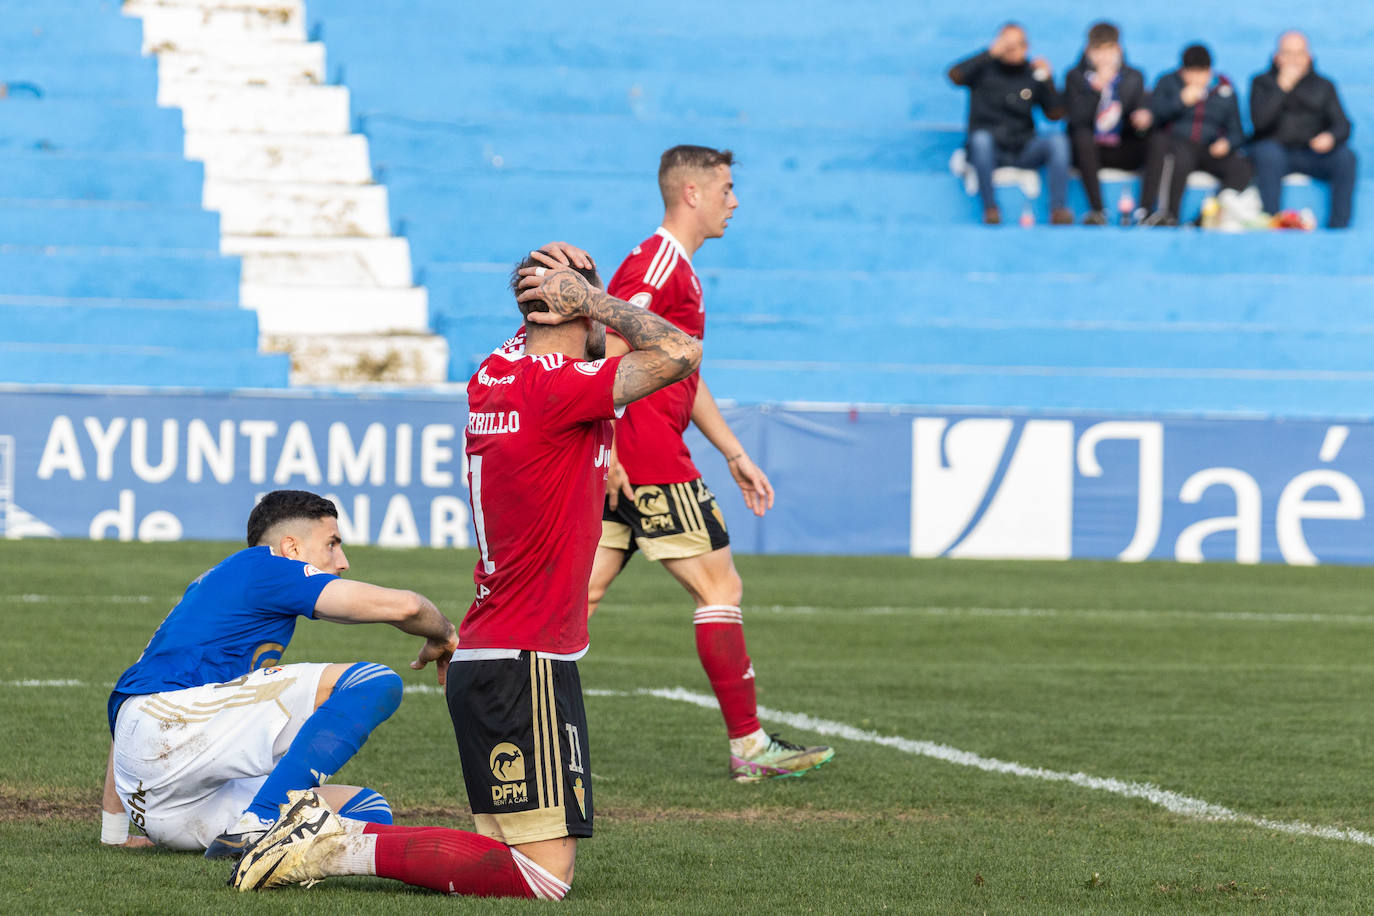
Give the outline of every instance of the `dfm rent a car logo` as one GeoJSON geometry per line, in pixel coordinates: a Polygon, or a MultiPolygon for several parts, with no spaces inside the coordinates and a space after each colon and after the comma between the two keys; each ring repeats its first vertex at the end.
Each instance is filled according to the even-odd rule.
{"type": "MultiPolygon", "coordinates": [[[[1174,423],[1168,421],[918,417],[912,423],[910,554],[917,556],[1062,559],[1075,555],[1112,556],[1128,561],[1171,558],[1190,562],[1223,558],[1251,564],[1266,558],[1304,566],[1319,562],[1303,524],[1310,519],[1351,523],[1366,517],[1362,489],[1350,475],[1331,466],[1346,447],[1351,428],[1343,425],[1291,424],[1280,433],[1275,424],[1245,421],[1174,423]],[[1124,453],[1134,477],[1121,480],[1122,468],[1104,468],[1104,454],[1120,465],[1124,453]]],[[[1325,528],[1325,542],[1354,545],[1361,531],[1325,528]]],[[[1362,459],[1343,462],[1352,471],[1368,464],[1362,459]]]]}

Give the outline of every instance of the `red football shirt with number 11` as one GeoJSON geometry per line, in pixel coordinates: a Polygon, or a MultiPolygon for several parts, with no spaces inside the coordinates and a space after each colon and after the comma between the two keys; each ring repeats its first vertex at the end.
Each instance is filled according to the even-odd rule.
{"type": "Polygon", "coordinates": [[[522,333],[487,358],[468,384],[469,420],[465,431],[470,499],[480,554],[474,573],[476,596],[459,629],[459,647],[532,650],[561,655],[579,655],[588,645],[587,609],[588,583],[600,529],[612,433],[611,421],[619,413],[613,402],[613,387],[619,358],[583,362],[558,354],[526,356],[522,333]]]}

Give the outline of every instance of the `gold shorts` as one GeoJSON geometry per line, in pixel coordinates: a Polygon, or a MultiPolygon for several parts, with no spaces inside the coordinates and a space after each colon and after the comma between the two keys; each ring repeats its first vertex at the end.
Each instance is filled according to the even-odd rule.
{"type": "Polygon", "coordinates": [[[713,494],[701,478],[685,483],[634,486],[635,499],[631,501],[622,494],[614,511],[607,500],[603,513],[603,530],[599,546],[626,551],[626,560],[636,549],[642,550],[648,559],[655,561],[699,556],[729,545],[729,538],[723,515],[713,494]]]}

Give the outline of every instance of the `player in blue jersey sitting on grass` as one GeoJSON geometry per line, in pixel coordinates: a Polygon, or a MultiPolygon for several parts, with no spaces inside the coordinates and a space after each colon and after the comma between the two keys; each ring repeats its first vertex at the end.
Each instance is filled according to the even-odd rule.
{"type": "Polygon", "coordinates": [[[403,681],[380,663],[279,665],[300,616],[344,623],[384,622],[426,640],[412,669],[436,662],[440,685],[457,642],[455,627],[429,600],[417,593],[338,578],[347,568],[334,503],[306,491],[281,490],[268,493],[249,514],[246,549],[234,554],[192,582],[134,664],[119,679],[107,705],[113,741],[103,796],[102,842],[111,845],[160,845],[179,850],[203,850],[211,858],[237,857],[273,824],[289,791],[315,787],[337,813],[359,820],[391,824],[389,803],[375,790],[353,786],[322,786],[400,705],[403,681]],[[128,838],[129,819],[144,829],[148,838],[128,838]]]}

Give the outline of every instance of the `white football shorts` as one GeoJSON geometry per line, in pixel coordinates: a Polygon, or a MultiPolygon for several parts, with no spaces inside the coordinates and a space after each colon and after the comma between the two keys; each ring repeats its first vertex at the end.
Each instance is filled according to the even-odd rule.
{"type": "Polygon", "coordinates": [[[234,681],[129,698],[119,710],[114,736],[114,774],[118,795],[131,818],[156,844],[177,850],[201,850],[236,823],[314,709],[318,683],[328,665],[309,663],[259,669],[234,681]]]}

